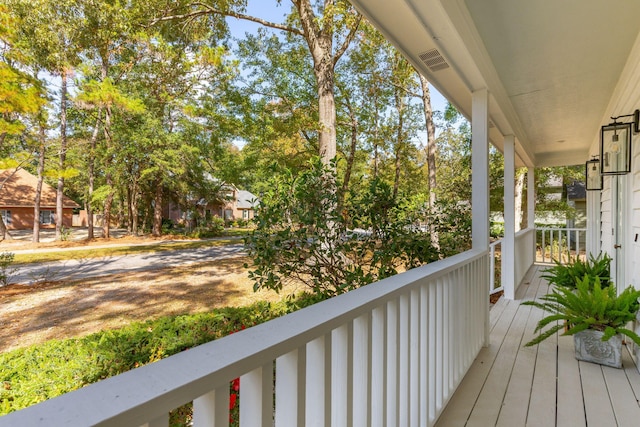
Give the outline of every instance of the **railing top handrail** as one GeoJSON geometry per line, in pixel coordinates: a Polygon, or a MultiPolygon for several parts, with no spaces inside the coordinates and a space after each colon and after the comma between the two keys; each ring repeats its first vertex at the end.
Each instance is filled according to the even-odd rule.
{"type": "Polygon", "coordinates": [[[141,425],[149,422],[149,414],[165,415],[168,409],[178,407],[221,386],[239,376],[263,365],[265,360],[273,360],[281,355],[286,354],[346,323],[401,295],[408,286],[426,279],[437,279],[460,267],[487,255],[487,250],[471,250],[452,257],[399,274],[290,314],[202,345],[161,360],[90,385],[81,389],[4,416],[0,418],[0,426],[25,425],[49,425],[82,426],[86,425],[119,426],[124,424],[141,425]]]}
{"type": "MultiPolygon", "coordinates": [[[[538,229],[529,228],[525,228],[525,229],[518,230],[515,234],[516,239],[517,238],[525,234],[526,234],[530,233],[538,229]]],[[[500,237],[500,238],[494,241],[489,244],[490,247],[494,247],[502,243],[504,239],[504,237],[500,237]]]]}
{"type": "Polygon", "coordinates": [[[556,231],[560,230],[565,231],[587,231],[587,228],[564,227],[563,227],[536,227],[535,229],[538,231],[546,231],[551,230],[556,231]]]}

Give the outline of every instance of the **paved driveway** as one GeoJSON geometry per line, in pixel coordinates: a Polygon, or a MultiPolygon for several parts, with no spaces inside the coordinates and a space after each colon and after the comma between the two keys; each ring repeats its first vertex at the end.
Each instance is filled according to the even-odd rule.
{"type": "Polygon", "coordinates": [[[232,244],[223,246],[209,247],[195,249],[177,250],[138,254],[112,256],[106,257],[33,264],[17,266],[17,271],[10,276],[9,283],[16,283],[27,284],[44,281],[74,280],[132,271],[139,271],[186,265],[227,258],[236,257],[245,254],[243,244],[232,244]]]}

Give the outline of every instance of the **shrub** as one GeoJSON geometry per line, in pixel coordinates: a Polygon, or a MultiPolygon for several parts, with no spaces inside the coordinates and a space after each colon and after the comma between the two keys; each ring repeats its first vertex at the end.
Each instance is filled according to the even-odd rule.
{"type": "Polygon", "coordinates": [[[607,253],[602,253],[595,258],[591,253],[587,260],[583,261],[577,256],[572,260],[571,258],[568,263],[564,264],[557,260],[554,260],[555,265],[544,270],[542,277],[546,279],[549,284],[574,289],[578,281],[584,278],[585,276],[589,278],[592,285],[597,277],[603,286],[608,286],[610,282],[610,267],[611,259],[607,253]]]}
{"type": "Polygon", "coordinates": [[[0,286],[6,286],[12,274],[16,273],[16,268],[13,266],[15,254],[11,252],[2,252],[0,255],[0,286]]]}
{"type": "Polygon", "coordinates": [[[225,221],[222,218],[215,216],[211,218],[211,219],[209,227],[212,232],[217,233],[217,235],[221,234],[224,230],[225,225],[225,221]]]}
{"type": "Polygon", "coordinates": [[[168,218],[163,218],[162,221],[162,227],[161,225],[162,234],[167,234],[173,230],[175,226],[174,221],[168,218]]]}
{"type": "Polygon", "coordinates": [[[208,313],[165,317],[151,321],[133,323],[122,329],[105,331],[78,338],[51,341],[41,344],[0,354],[0,415],[21,409],[39,402],[71,391],[100,380],[152,362],[221,337],[233,332],[280,316],[297,308],[292,304],[260,302],[247,307],[218,309],[208,313]]]}
{"type": "Polygon", "coordinates": [[[623,334],[632,339],[636,344],[640,346],[640,337],[634,332],[624,327],[630,322],[635,320],[639,307],[640,291],[629,286],[619,296],[615,286],[601,286],[599,277],[591,278],[585,276],[577,281],[575,289],[568,287],[558,287],[551,293],[540,298],[544,302],[536,301],[527,301],[522,304],[535,306],[551,314],[538,321],[536,333],[551,324],[551,327],[526,344],[526,346],[535,345],[558,332],[566,326],[567,328],[563,335],[573,335],[588,328],[604,332],[602,340],[606,341],[616,334],[623,334]]]}
{"type": "Polygon", "coordinates": [[[282,174],[274,174],[268,185],[269,190],[262,194],[255,221],[256,227],[245,240],[245,247],[254,261],[249,275],[254,281],[254,289],[264,288],[279,291],[289,280],[305,284],[310,292],[326,297],[336,295],[395,274],[401,269],[411,268],[438,258],[438,254],[431,246],[429,236],[414,229],[410,211],[401,207],[393,197],[390,186],[377,179],[372,180],[367,188],[359,194],[348,194],[349,204],[342,207],[334,168],[324,167],[319,159],[312,159],[309,169],[296,176],[287,170],[282,174]]]}
{"type": "Polygon", "coordinates": [[[499,239],[503,237],[504,235],[504,223],[492,222],[491,221],[490,228],[490,237],[495,239],[499,239]]]}

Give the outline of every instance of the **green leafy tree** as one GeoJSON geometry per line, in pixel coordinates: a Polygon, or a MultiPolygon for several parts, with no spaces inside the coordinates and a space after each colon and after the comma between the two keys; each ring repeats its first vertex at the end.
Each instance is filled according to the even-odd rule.
{"type": "Polygon", "coordinates": [[[79,52],[79,40],[80,30],[79,25],[81,21],[79,3],[75,0],[62,0],[58,1],[44,0],[25,1],[21,0],[9,0],[11,6],[15,13],[19,15],[22,23],[19,30],[20,42],[24,49],[28,50],[33,59],[36,72],[42,70],[55,77],[60,78],[60,90],[58,94],[59,143],[57,171],[56,226],[56,237],[59,241],[62,237],[63,205],[63,194],[65,177],[75,174],[74,169],[67,170],[66,157],[68,146],[67,118],[68,100],[68,80],[74,69],[80,61],[79,52]]]}
{"type": "Polygon", "coordinates": [[[280,291],[287,282],[303,283],[314,294],[326,297],[336,295],[397,273],[401,269],[411,268],[438,258],[427,236],[412,229],[413,216],[408,208],[399,205],[393,197],[391,187],[380,180],[371,181],[367,191],[351,198],[355,202],[344,210],[338,208],[337,194],[328,183],[337,179],[333,167],[325,165],[317,158],[310,162],[310,168],[295,176],[288,172],[274,174],[267,191],[262,195],[256,218],[257,228],[244,242],[253,262],[250,277],[255,281],[254,289],[264,288],[280,291]]]}
{"type": "MultiPolygon", "coordinates": [[[[291,0],[293,12],[288,18],[286,23],[277,23],[243,13],[246,3],[242,1],[222,0],[210,3],[195,2],[188,0],[173,3],[171,8],[159,7],[155,10],[172,11],[168,13],[161,12],[152,22],[156,23],[175,20],[192,20],[199,17],[225,16],[252,21],[273,29],[280,30],[295,36],[302,37],[306,43],[312,60],[318,100],[318,138],[319,154],[326,165],[336,156],[336,113],[334,89],[336,64],[346,51],[355,36],[361,17],[349,2],[342,0],[327,0],[321,3],[308,0],[291,0]]],[[[281,4],[279,0],[275,4],[281,4]]]]}
{"type": "Polygon", "coordinates": [[[0,4],[0,149],[4,149],[3,145],[7,135],[19,135],[24,129],[24,124],[21,120],[21,114],[34,114],[47,102],[43,96],[43,88],[39,81],[26,72],[26,68],[31,61],[27,53],[17,45],[18,37],[17,31],[23,24],[19,16],[12,12],[6,4],[0,4]]]}
{"type": "Polygon", "coordinates": [[[247,74],[245,78],[246,86],[243,92],[248,101],[241,112],[243,117],[242,132],[245,143],[242,151],[252,189],[259,192],[270,174],[270,165],[275,162],[281,167],[289,169],[296,173],[307,167],[308,160],[318,151],[317,112],[317,102],[313,74],[309,63],[307,50],[298,38],[289,37],[284,40],[265,31],[259,31],[257,36],[247,35],[245,40],[239,42],[237,54],[247,74]]]}

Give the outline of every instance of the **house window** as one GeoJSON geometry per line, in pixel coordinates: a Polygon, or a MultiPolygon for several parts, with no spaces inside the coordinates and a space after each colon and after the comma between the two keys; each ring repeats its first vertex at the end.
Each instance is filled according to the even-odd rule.
{"type": "Polygon", "coordinates": [[[2,219],[5,225],[9,225],[12,223],[11,212],[10,210],[0,210],[0,214],[2,215],[2,219]]]}
{"type": "Polygon", "coordinates": [[[40,211],[40,223],[44,225],[48,225],[56,223],[55,222],[55,215],[53,211],[49,210],[43,210],[45,211],[40,211]]]}
{"type": "Polygon", "coordinates": [[[243,215],[243,219],[245,220],[248,220],[249,218],[249,212],[248,210],[244,210],[242,211],[243,215]]]}

